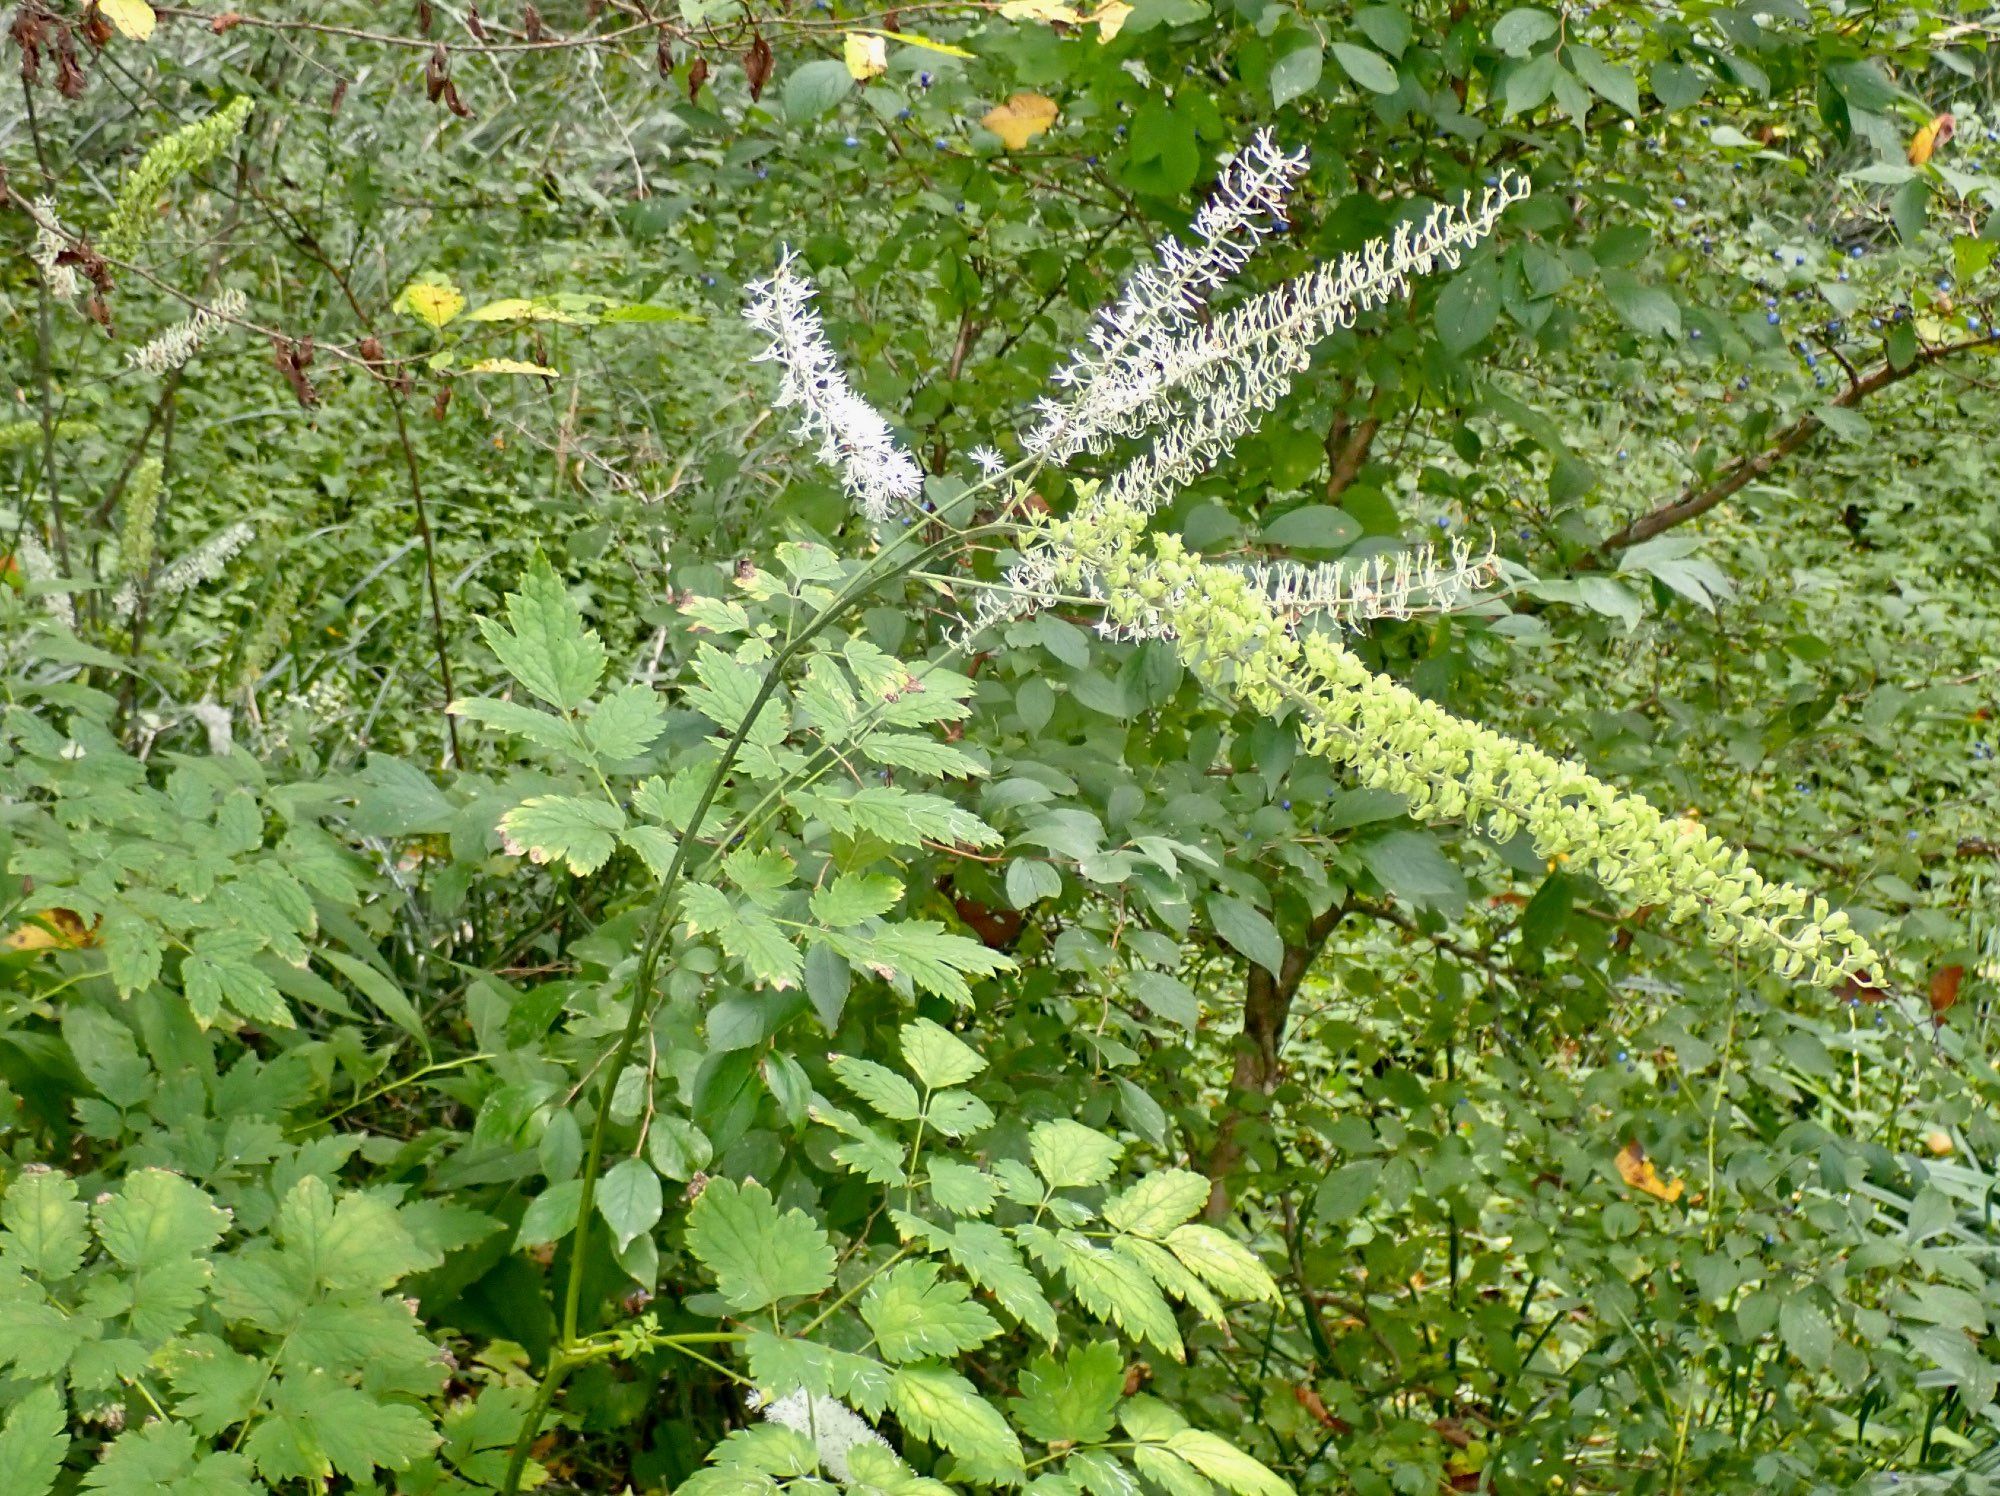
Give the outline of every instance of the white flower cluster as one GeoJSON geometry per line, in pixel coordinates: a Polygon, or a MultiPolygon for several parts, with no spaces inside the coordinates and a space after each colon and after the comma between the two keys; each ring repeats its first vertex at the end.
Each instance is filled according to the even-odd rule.
{"type": "Polygon", "coordinates": [[[45,196],[35,199],[26,206],[37,227],[36,239],[30,253],[52,295],[63,300],[72,300],[81,288],[80,276],[72,266],[59,263],[59,255],[70,246],[70,237],[60,224],[53,200],[45,196]]]}
{"type": "Polygon", "coordinates": [[[1306,165],[1305,153],[1285,154],[1266,128],[1233,158],[1193,225],[1199,243],[1192,246],[1170,237],[1156,247],[1156,261],[1135,271],[1116,302],[1099,315],[1089,333],[1090,346],[1052,376],[1055,386],[1078,391],[1068,399],[1043,398],[1036,405],[1043,418],[1024,440],[1029,453],[1057,464],[1083,450],[1102,450],[1113,436],[1139,429],[1130,419],[1134,403],[1161,390],[1169,338],[1189,325],[1210,294],[1240,271],[1272,228],[1282,224],[1285,199],[1306,165]]]}
{"type": "MultiPolygon", "coordinates": [[[[169,599],[219,576],[227,562],[254,537],[253,526],[239,522],[226,527],[164,568],[153,583],[152,596],[156,602],[169,599]]],[[[120,618],[129,618],[138,606],[139,593],[135,582],[127,582],[114,594],[111,605],[113,614],[120,618]]]]}
{"type": "Polygon", "coordinates": [[[141,347],[128,351],[128,365],[146,373],[157,375],[184,366],[205,341],[242,315],[247,303],[242,291],[230,289],[218,296],[212,307],[201,307],[188,319],[162,333],[141,347]]]}
{"type": "Polygon", "coordinates": [[[794,256],[787,250],[770,278],[752,285],[745,320],[772,339],[758,360],[778,363],[782,378],[776,405],[800,409],[799,436],[818,440],[820,459],[841,474],[846,490],[870,521],[880,523],[892,514],[896,506],[916,499],[923,489],[923,476],[915,461],[899,447],[885,419],[851,388],[824,336],[819,316],[811,304],[816,288],[791,268],[794,256]]]}
{"type": "Polygon", "coordinates": [[[1289,561],[1255,564],[1243,568],[1248,579],[1283,615],[1325,615],[1350,630],[1374,619],[1406,619],[1418,613],[1451,611],[1473,594],[1493,584],[1498,575],[1499,560],[1491,545],[1476,551],[1469,539],[1454,539],[1448,554],[1442,555],[1432,546],[1375,555],[1359,564],[1333,563],[1312,567],[1289,561]]]}
{"type": "Polygon", "coordinates": [[[870,1424],[835,1399],[798,1390],[772,1401],[762,1409],[764,1418],[802,1434],[814,1443],[823,1469],[842,1485],[850,1479],[849,1455],[858,1446],[871,1444],[894,1453],[891,1447],[870,1424]]]}
{"type": "Polygon", "coordinates": [[[1392,234],[1230,309],[1207,325],[1150,343],[1157,362],[1139,371],[1107,367],[1098,386],[1084,390],[1075,403],[1089,415],[1089,430],[1078,420],[1076,433],[1096,450],[1115,437],[1153,432],[1151,447],[1111,480],[1098,498],[1105,506],[1129,504],[1149,513],[1227,452],[1280,402],[1325,336],[1351,325],[1356,315],[1407,295],[1411,277],[1459,264],[1462,251],[1489,233],[1502,211],[1529,190],[1524,178],[1509,176],[1485,191],[1476,208],[1469,194],[1458,204],[1439,205],[1413,224],[1406,220],[1392,234]]]}

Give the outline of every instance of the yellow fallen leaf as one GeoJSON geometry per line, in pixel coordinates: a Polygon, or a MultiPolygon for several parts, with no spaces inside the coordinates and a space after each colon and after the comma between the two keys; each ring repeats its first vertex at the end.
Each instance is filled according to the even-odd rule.
{"type": "Polygon", "coordinates": [[[1941,1129],[1932,1128],[1923,1135],[1924,1146],[1935,1157],[1947,1157],[1955,1151],[1955,1143],[1949,1134],[1941,1129]]]}
{"type": "Polygon", "coordinates": [[[1083,18],[1080,12],[1059,0],[1006,0],[998,9],[1002,17],[1009,20],[1034,20],[1055,23],[1080,24],[1083,18]]]}
{"type": "Polygon", "coordinates": [[[852,32],[845,35],[843,50],[845,65],[851,77],[858,82],[864,82],[881,75],[887,70],[886,43],[881,36],[852,32]]]}
{"type": "Polygon", "coordinates": [[[495,357],[480,360],[467,366],[466,373],[494,373],[516,375],[532,375],[560,377],[561,370],[514,358],[495,357]]]}
{"type": "Polygon", "coordinates": [[[130,40],[145,41],[151,38],[155,29],[157,17],[148,0],[99,0],[98,11],[122,35],[130,40]]]}
{"type": "Polygon", "coordinates": [[[1621,1177],[1627,1185],[1670,1203],[1678,1201],[1684,1193],[1685,1186],[1682,1180],[1662,1181],[1653,1163],[1647,1158],[1641,1145],[1634,1139],[1616,1156],[1615,1163],[1621,1177]]]}
{"type": "Polygon", "coordinates": [[[1088,19],[1097,25],[1099,44],[1107,43],[1114,39],[1133,12],[1134,7],[1123,0],[1104,0],[1088,19]]]}
{"type": "Polygon", "coordinates": [[[458,315],[466,304],[465,296],[447,279],[428,277],[407,284],[394,303],[396,310],[415,317],[434,329],[440,329],[458,315]]]}
{"type": "Polygon", "coordinates": [[[1040,94],[1029,92],[1017,92],[982,116],[980,123],[1000,137],[1007,151],[1021,150],[1028,142],[1047,131],[1057,119],[1059,111],[1054,101],[1040,94]]]}

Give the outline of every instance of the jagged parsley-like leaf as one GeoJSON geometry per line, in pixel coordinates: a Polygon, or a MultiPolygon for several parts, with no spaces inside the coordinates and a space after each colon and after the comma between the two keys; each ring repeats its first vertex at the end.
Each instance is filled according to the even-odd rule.
{"type": "Polygon", "coordinates": [[[922,1105],[918,1092],[909,1080],[875,1062],[844,1055],[830,1057],[830,1066],[840,1082],[882,1116],[896,1121],[915,1121],[921,1113],[922,1105]]]}
{"type": "Polygon", "coordinates": [[[906,1261],[878,1278],[860,1303],[860,1316],[875,1334],[877,1347],[886,1359],[899,1363],[949,1356],[976,1348],[999,1332],[999,1325],[985,1309],[973,1302],[965,1285],[941,1278],[935,1263],[906,1261]]]}
{"type": "Polygon", "coordinates": [[[1184,1265],[1225,1296],[1241,1299],[1278,1301],[1277,1286],[1256,1256],[1233,1238],[1215,1228],[1203,1225],[1184,1225],[1167,1235],[1165,1244],[1184,1265]]]}
{"type": "Polygon", "coordinates": [[[1157,1240],[1165,1237],[1171,1230],[1192,1218],[1209,1199],[1210,1183],[1204,1176],[1186,1170],[1172,1169],[1148,1175],[1109,1200],[1102,1209],[1105,1219],[1115,1228],[1157,1240]]]}
{"type": "Polygon", "coordinates": [[[1010,1483],[1020,1478],[1025,1461],[1018,1438],[993,1406],[982,1399],[968,1380],[942,1367],[900,1367],[892,1378],[890,1404],[907,1431],[944,1449],[956,1457],[964,1473],[975,1480],[1010,1483]]]}
{"type": "Polygon", "coordinates": [[[902,1054],[911,1071],[922,1085],[933,1089],[959,1085],[986,1069],[987,1062],[972,1048],[935,1022],[921,1018],[903,1026],[899,1035],[902,1054]]]}
{"type": "Polygon", "coordinates": [[[1038,1124],[1030,1134],[1030,1152],[1036,1169],[1051,1188],[1088,1188],[1108,1180],[1124,1146],[1118,1141],[1072,1120],[1059,1119],[1038,1124]]]}
{"type": "Polygon", "coordinates": [[[1071,1346],[1060,1361],[1047,1352],[1032,1359],[1020,1378],[1021,1395],[1012,1406],[1014,1422],[1029,1436],[1045,1443],[1090,1443],[1104,1440],[1113,1429],[1116,1406],[1124,1391],[1125,1359],[1116,1344],[1101,1341],[1071,1346]]]}
{"type": "Polygon", "coordinates": [[[689,1250],[714,1275],[723,1298],[738,1311],[754,1311],[785,1298],[810,1296],[825,1290],[834,1281],[835,1251],[823,1228],[796,1207],[780,1212],[763,1184],[711,1179],[690,1211],[687,1235],[689,1250]]]}
{"type": "Polygon", "coordinates": [[[488,617],[478,620],[482,636],[508,673],[539,698],[563,711],[574,710],[590,699],[604,670],[607,655],[597,634],[585,627],[582,616],[546,558],[538,552],[518,590],[506,599],[506,625],[488,617]]]}
{"type": "Polygon", "coordinates": [[[621,808],[606,801],[582,796],[544,795],[529,798],[502,816],[499,829],[536,863],[562,862],[577,876],[585,876],[603,865],[615,850],[626,821],[621,808]]]}

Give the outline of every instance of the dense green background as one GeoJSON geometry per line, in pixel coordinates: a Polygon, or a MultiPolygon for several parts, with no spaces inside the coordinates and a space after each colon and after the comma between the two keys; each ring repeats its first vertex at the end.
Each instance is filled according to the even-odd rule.
{"type": "MultiPolygon", "coordinates": [[[[686,1232],[694,1176],[763,1181],[830,1231],[851,1269],[892,1250],[891,1191],[843,1171],[805,1098],[835,1097],[829,1050],[898,1065],[898,1028],[918,1012],[950,1025],[991,1062],[971,1086],[1000,1117],[965,1158],[1025,1159],[1034,1123],[1072,1117],[1125,1140],[1120,1185],[1170,1166],[1213,1177],[1212,1218],[1259,1254],[1282,1296],[1180,1321],[1186,1364],[1132,1340],[1109,1371],[1313,1492],[2000,1490],[2000,1081],[1988,1059],[2000,960],[2000,602],[1993,360],[1994,20],[1975,4],[1342,5],[1146,0],[1131,9],[594,4],[164,8],[145,42],[56,0],[26,0],[5,50],[5,533],[54,551],[78,624],[57,626],[39,589],[4,589],[0,1011],[0,1492],[493,1489],[559,1338],[579,1170],[601,1097],[620,1180],[575,1275],[583,1335],[655,1315],[662,1334],[701,1334],[724,1312],[686,1232]],[[1333,340],[1264,428],[1159,519],[1207,554],[1323,560],[1489,533],[1511,569],[1504,607],[1375,627],[1353,642],[1371,665],[1747,844],[1761,868],[1827,892],[1893,957],[1892,995],[1803,989],[1615,903],[1525,846],[1416,823],[1297,752],[1292,729],[1199,690],[1163,643],[1104,644],[1081,612],[1022,622],[954,662],[970,712],[915,725],[984,772],[839,762],[824,793],[882,783],[948,797],[999,836],[837,837],[833,862],[900,881],[895,914],[1004,951],[1019,969],[973,980],[969,1002],[825,961],[780,993],[723,940],[675,931],[637,1069],[609,1076],[655,879],[627,852],[580,876],[509,854],[496,823],[525,797],[671,776],[704,756],[691,596],[745,597],[732,579],[792,539],[865,560],[879,544],[791,438],[737,307],[787,243],[799,251],[856,381],[938,475],[1011,433],[1094,309],[1261,123],[1313,164],[1251,285],[1356,247],[1399,211],[1522,170],[1537,189],[1462,266],[1333,340]],[[486,631],[540,552],[607,653],[604,691],[642,681],[665,726],[639,753],[549,752],[442,708],[511,688],[486,631]],[[110,255],[120,193],[149,147],[242,94],[255,109],[226,152],[139,198],[136,247],[101,262],[96,307],[47,295],[26,199],[110,255]],[[128,368],[126,352],[233,286],[248,309],[176,376],[128,368]],[[148,460],[163,471],[138,627],[115,611],[148,460]],[[172,594],[170,563],[239,521],[254,533],[217,579],[172,594]],[[1011,150],[980,121],[1019,92],[1054,102],[1054,126],[1011,150]],[[856,27],[889,32],[886,74],[858,83],[840,59],[856,27]],[[404,288],[449,283],[466,309],[430,327],[404,288]],[[1911,142],[1942,111],[1956,130],[1919,168],[1911,142]],[[1616,1163],[1637,1142],[1658,1172],[1650,1194],[1616,1163]],[[555,373],[474,372],[497,357],[555,373]]],[[[569,1375],[529,1470],[588,1491],[671,1489],[748,1413],[731,1370],[637,1340],[569,1375]]],[[[989,552],[883,591],[841,628],[906,662],[943,658],[989,552]]],[[[711,824],[808,863],[829,856],[807,809],[740,776],[711,824]]],[[[1038,1346],[1013,1321],[953,1363],[1007,1416],[1038,1346]]],[[[1042,1490],[1124,1494],[1134,1477],[1065,1467],[1051,1449],[1042,1490]]],[[[906,1459],[948,1477],[950,1441],[889,1418],[906,1459]]],[[[1059,1292],[1066,1344],[1108,1334],[1059,1292]]],[[[807,605],[774,597],[751,613],[795,628],[807,605]]]]}

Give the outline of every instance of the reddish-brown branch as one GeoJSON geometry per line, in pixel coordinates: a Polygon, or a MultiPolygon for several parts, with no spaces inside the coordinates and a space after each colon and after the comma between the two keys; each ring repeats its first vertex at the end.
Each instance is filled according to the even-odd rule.
{"type": "MultiPolygon", "coordinates": [[[[1765,474],[1819,433],[1825,424],[1810,411],[1788,426],[1763,451],[1734,460],[1706,484],[1689,487],[1677,498],[1646,513],[1604,539],[1577,566],[1587,570],[1613,560],[1618,552],[1650,539],[1702,515],[1765,474]]],[[[2000,333],[1919,350],[1908,363],[1899,368],[1889,361],[1854,381],[1827,403],[1838,408],[1852,408],[1871,395],[1936,364],[1964,352],[2000,346],[2000,333]]]]}

